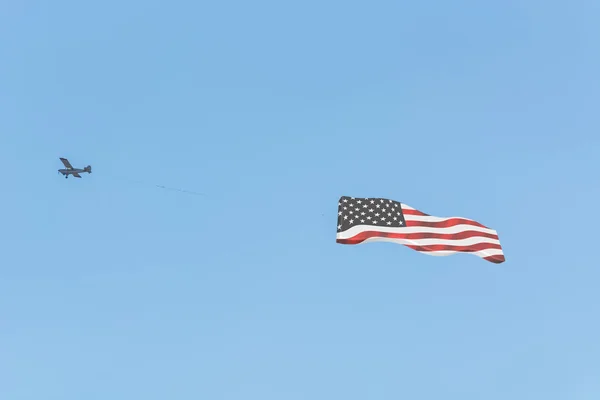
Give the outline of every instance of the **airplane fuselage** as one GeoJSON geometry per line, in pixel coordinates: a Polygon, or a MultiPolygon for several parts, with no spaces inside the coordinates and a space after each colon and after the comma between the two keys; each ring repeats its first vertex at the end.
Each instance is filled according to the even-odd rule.
{"type": "Polygon", "coordinates": [[[75,169],[60,169],[57,171],[64,175],[88,172],[83,169],[77,169],[73,168],[75,169]]]}
{"type": "Polygon", "coordinates": [[[73,175],[77,178],[81,178],[81,173],[91,173],[91,167],[89,167],[82,169],[78,168],[60,169],[57,171],[66,177],[64,178],[68,178],[69,175],[73,175]]]}

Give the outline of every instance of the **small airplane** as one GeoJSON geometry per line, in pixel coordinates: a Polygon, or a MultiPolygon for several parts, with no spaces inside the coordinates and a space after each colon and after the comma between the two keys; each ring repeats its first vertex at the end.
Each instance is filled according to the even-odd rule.
{"type": "Polygon", "coordinates": [[[59,169],[58,172],[64,175],[66,180],[70,174],[77,178],[82,178],[80,174],[86,172],[91,174],[92,171],[90,166],[89,165],[82,169],[77,168],[73,168],[73,167],[67,159],[61,157],[60,160],[61,160],[65,167],[64,169],[59,169]]]}

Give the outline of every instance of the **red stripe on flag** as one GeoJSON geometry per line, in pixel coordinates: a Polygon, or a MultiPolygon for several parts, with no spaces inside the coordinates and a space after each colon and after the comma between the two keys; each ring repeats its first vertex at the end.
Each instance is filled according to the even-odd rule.
{"type": "Polygon", "coordinates": [[[477,237],[483,237],[498,240],[498,236],[493,234],[476,231],[463,231],[456,233],[449,234],[425,232],[409,233],[390,232],[372,231],[362,231],[351,238],[354,240],[358,240],[363,241],[369,238],[376,237],[383,237],[397,239],[405,239],[409,240],[428,239],[455,240],[459,240],[477,237]]]}
{"type": "Polygon", "coordinates": [[[428,221],[421,221],[407,220],[406,223],[408,227],[422,227],[445,228],[463,224],[481,227],[482,228],[491,229],[475,221],[468,219],[458,217],[454,217],[448,219],[444,221],[438,221],[434,222],[428,221]]]}

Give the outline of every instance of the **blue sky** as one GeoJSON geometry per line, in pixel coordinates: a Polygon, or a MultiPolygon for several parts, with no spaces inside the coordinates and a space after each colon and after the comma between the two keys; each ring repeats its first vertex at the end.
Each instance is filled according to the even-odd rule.
{"type": "Polygon", "coordinates": [[[110,1],[98,2],[60,1],[5,2],[0,9],[0,153],[3,169],[0,301],[0,398],[10,400],[151,399],[503,399],[597,399],[600,395],[599,265],[596,259],[600,163],[599,5],[594,1],[410,2],[301,1],[206,2],[110,1]],[[335,243],[337,201],[340,195],[393,198],[433,215],[470,217],[498,231],[508,261],[496,266],[473,256],[430,257],[387,242],[344,247],[335,243]],[[78,166],[93,165],[93,173],[77,181],[57,175],[62,155],[78,166]],[[163,185],[205,193],[199,197],[154,187],[163,185]]]}

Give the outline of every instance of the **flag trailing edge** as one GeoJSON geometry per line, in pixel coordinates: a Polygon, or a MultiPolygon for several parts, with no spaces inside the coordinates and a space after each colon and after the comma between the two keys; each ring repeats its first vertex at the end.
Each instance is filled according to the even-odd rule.
{"type": "Polygon", "coordinates": [[[495,264],[503,263],[505,259],[497,232],[471,219],[460,217],[439,217],[429,215],[400,202],[385,198],[359,198],[343,196],[339,199],[338,208],[338,220],[336,242],[342,244],[354,245],[362,243],[381,241],[401,244],[421,253],[436,256],[446,256],[458,253],[467,253],[475,255],[495,264]]]}

